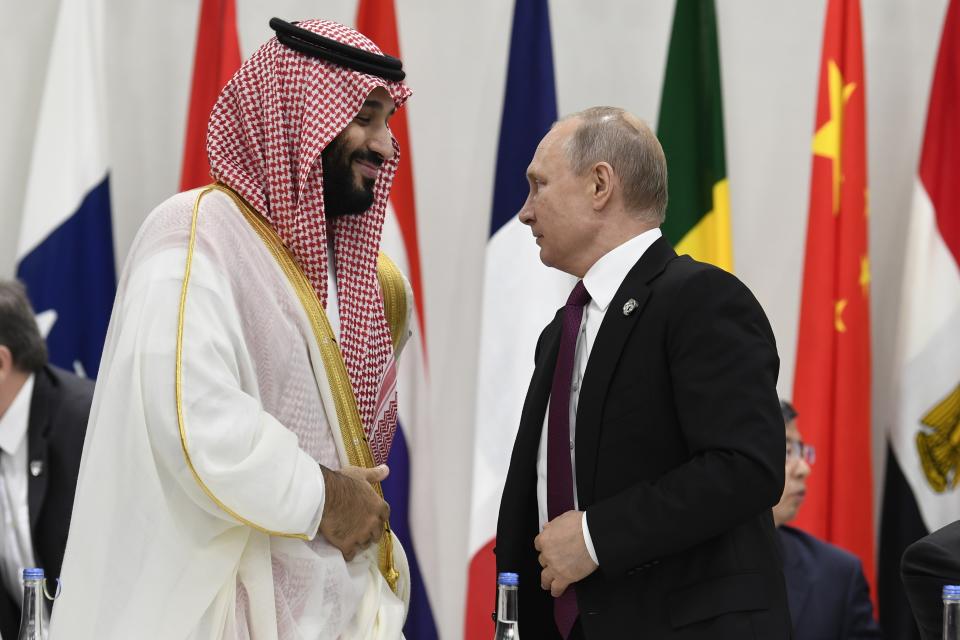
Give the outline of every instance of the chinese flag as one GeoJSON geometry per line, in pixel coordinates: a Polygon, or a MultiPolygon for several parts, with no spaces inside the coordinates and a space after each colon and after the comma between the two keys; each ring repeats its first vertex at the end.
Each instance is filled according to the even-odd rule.
{"type": "Polygon", "coordinates": [[[860,557],[872,594],[876,593],[872,502],[871,439],[871,369],[869,313],[870,267],[868,252],[868,205],[865,109],[866,97],[859,0],[828,0],[819,83],[815,130],[812,143],[813,162],[794,393],[794,401],[799,413],[798,424],[804,440],[817,447],[817,459],[796,524],[816,536],[843,547],[860,557]]]}

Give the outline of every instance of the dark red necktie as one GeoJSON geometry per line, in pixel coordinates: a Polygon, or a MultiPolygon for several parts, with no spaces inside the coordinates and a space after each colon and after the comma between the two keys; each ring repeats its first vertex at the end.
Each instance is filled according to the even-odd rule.
{"type": "MultiPolygon", "coordinates": [[[[548,519],[552,520],[574,508],[574,491],[571,458],[570,407],[574,363],[578,336],[584,307],[591,299],[582,281],[578,281],[568,299],[563,311],[561,341],[552,383],[548,419],[547,463],[547,501],[548,519]]],[[[558,628],[564,640],[568,637],[578,615],[578,609],[572,584],[561,597],[554,599],[554,617],[558,628]]]]}

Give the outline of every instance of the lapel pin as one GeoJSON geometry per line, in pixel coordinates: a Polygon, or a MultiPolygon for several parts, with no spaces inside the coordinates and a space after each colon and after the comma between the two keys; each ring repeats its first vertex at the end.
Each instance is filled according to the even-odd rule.
{"type": "Polygon", "coordinates": [[[34,460],[30,462],[29,469],[32,477],[37,477],[41,475],[43,471],[44,464],[42,460],[34,460]]]}
{"type": "Polygon", "coordinates": [[[629,316],[636,311],[638,307],[638,303],[635,299],[631,298],[624,304],[622,310],[624,316],[629,316]]]}

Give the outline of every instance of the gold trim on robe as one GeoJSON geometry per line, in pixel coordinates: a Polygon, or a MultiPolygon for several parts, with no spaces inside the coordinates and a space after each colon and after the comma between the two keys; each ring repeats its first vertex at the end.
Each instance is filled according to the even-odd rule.
{"type": "Polygon", "coordinates": [[[385,315],[390,328],[394,352],[396,354],[405,337],[407,330],[407,313],[408,305],[404,280],[402,273],[393,261],[384,253],[380,251],[377,262],[377,276],[384,302],[385,315]]]}
{"type": "MultiPolygon", "coordinates": [[[[322,357],[334,400],[337,419],[349,465],[370,468],[375,466],[343,358],[324,310],[312,286],[294,258],[269,223],[238,194],[224,184],[216,183],[205,188],[199,193],[194,205],[178,322],[176,365],[176,390],[177,412],[183,450],[193,475],[204,491],[220,508],[244,524],[271,535],[308,539],[304,535],[272,532],[243,518],[217,499],[200,478],[192,464],[188,450],[182,412],[181,380],[182,338],[186,295],[196,238],[196,228],[201,198],[215,189],[229,196],[261,239],[284,273],[297,295],[309,320],[322,357]]],[[[402,288],[402,276],[390,260],[381,253],[382,258],[378,260],[378,275],[384,295],[394,346],[405,329],[405,316],[397,315],[406,309],[405,295],[402,288]],[[386,278],[380,277],[379,268],[385,257],[388,271],[391,266],[396,273],[388,273],[386,278]],[[401,298],[397,298],[396,288],[399,281],[401,298]],[[400,326],[395,326],[394,322],[397,317],[401,317],[400,326]]],[[[399,577],[393,562],[392,534],[387,521],[379,545],[379,569],[395,594],[399,577]]],[[[382,489],[378,481],[372,485],[382,499],[382,489]]]]}
{"type": "Polygon", "coordinates": [[[276,536],[309,540],[309,535],[279,532],[268,529],[245,518],[222,502],[205,483],[195,468],[189,450],[183,412],[182,389],[182,357],[185,313],[188,287],[191,274],[193,256],[196,243],[196,231],[200,201],[202,196],[212,191],[214,187],[207,187],[200,192],[194,204],[186,260],[185,272],[182,286],[178,313],[175,368],[175,392],[177,416],[181,445],[190,471],[204,493],[222,510],[240,522],[254,529],[272,536],[276,536]]]}

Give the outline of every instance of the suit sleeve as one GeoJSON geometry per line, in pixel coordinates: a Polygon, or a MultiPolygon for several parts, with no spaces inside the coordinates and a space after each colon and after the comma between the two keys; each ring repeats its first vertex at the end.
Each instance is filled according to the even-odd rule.
{"type": "Polygon", "coordinates": [[[690,458],[653,482],[641,482],[587,509],[591,533],[604,575],[615,577],[650,560],[687,549],[725,532],[777,503],[784,485],[785,432],[775,388],[779,363],[772,332],[759,304],[738,279],[718,269],[708,269],[692,275],[679,290],[668,321],[666,349],[675,410],[680,431],[690,458]]]}
{"type": "Polygon", "coordinates": [[[846,602],[844,626],[844,637],[853,640],[878,639],[883,637],[873,614],[873,609],[868,586],[862,570],[862,565],[858,559],[854,559],[849,576],[846,595],[846,602]]]}
{"type": "Polygon", "coordinates": [[[901,559],[901,577],[910,606],[924,640],[940,640],[942,632],[942,586],[949,584],[960,584],[960,520],[934,532],[908,546],[901,559]]]}

